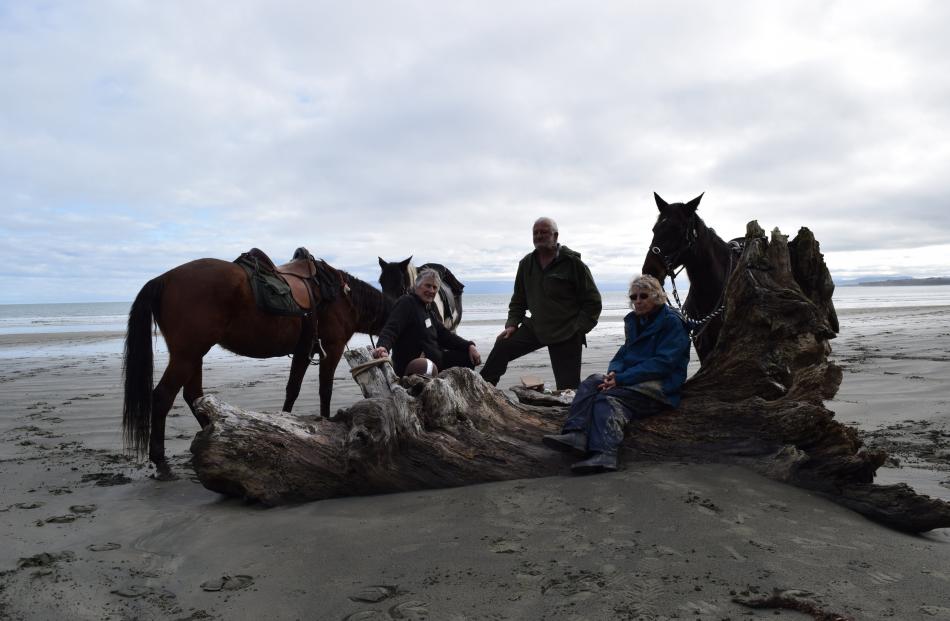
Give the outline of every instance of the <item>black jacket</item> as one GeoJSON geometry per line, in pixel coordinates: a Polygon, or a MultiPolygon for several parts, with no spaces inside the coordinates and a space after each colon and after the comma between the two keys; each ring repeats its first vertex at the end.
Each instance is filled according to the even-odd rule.
{"type": "Polygon", "coordinates": [[[589,269],[581,260],[580,254],[560,244],[557,256],[547,268],[541,268],[536,251],[528,254],[519,262],[505,327],[518,327],[522,322],[530,324],[539,342],[546,345],[563,341],[576,334],[585,335],[596,325],[602,309],[601,297],[589,269]],[[527,310],[532,316],[526,319],[527,310]]]}
{"type": "Polygon", "coordinates": [[[407,293],[398,299],[391,312],[388,319],[379,336],[378,345],[384,347],[391,352],[394,371],[401,376],[410,361],[421,356],[433,361],[442,370],[442,350],[466,351],[472,343],[452,333],[445,328],[432,309],[428,307],[415,293],[407,293]]]}

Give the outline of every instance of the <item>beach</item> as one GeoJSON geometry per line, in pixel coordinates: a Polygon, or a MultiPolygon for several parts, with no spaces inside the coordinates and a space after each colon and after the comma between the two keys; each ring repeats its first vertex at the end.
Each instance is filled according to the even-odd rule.
{"type": "MultiPolygon", "coordinates": [[[[950,528],[913,536],[890,530],[811,493],[772,481],[736,466],[628,463],[618,474],[571,478],[567,461],[559,476],[450,489],[331,500],[267,509],[206,491],[188,470],[189,446],[199,426],[179,396],[167,422],[166,449],[180,479],[162,483],[151,478],[151,469],[124,453],[121,438],[121,331],[110,325],[82,331],[34,331],[0,334],[0,473],[3,483],[0,516],[5,541],[0,554],[0,619],[705,619],[810,619],[811,613],[743,605],[775,594],[852,619],[950,619],[950,528]]],[[[826,404],[838,420],[857,428],[869,445],[887,448],[892,460],[879,471],[877,482],[907,482],[923,494],[950,499],[950,304],[838,307],[842,330],[832,343],[834,360],[844,368],[844,379],[836,398],[826,404]]],[[[246,410],[279,411],[290,360],[254,360],[213,351],[204,366],[205,391],[246,410]]],[[[583,375],[604,370],[622,338],[622,309],[615,306],[588,338],[583,375]]],[[[459,328],[486,356],[504,317],[472,311],[459,328]]],[[[554,382],[544,350],[514,362],[498,387],[506,389],[527,373],[554,382]]],[[[343,362],[336,372],[332,410],[348,406],[360,396],[343,362]]],[[[310,370],[293,413],[311,418],[318,409],[315,368],[310,370]]],[[[156,373],[163,368],[161,338],[157,339],[156,373]]]]}

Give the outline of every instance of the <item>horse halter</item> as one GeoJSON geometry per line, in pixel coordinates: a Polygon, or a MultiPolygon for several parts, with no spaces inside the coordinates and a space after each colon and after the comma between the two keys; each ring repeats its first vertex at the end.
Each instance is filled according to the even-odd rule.
{"type": "Polygon", "coordinates": [[[675,268],[684,264],[679,260],[687,252],[691,250],[698,238],[698,234],[696,224],[696,216],[694,212],[688,220],[685,233],[685,245],[681,247],[671,254],[666,255],[658,245],[651,246],[650,252],[660,258],[663,262],[669,274],[673,277],[675,268]]]}

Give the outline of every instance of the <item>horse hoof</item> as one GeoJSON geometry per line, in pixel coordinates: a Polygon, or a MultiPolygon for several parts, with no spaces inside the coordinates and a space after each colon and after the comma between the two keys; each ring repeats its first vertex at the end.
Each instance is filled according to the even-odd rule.
{"type": "Polygon", "coordinates": [[[154,479],[160,481],[171,481],[178,480],[178,476],[174,474],[170,467],[165,464],[158,466],[154,475],[153,476],[154,479]]]}

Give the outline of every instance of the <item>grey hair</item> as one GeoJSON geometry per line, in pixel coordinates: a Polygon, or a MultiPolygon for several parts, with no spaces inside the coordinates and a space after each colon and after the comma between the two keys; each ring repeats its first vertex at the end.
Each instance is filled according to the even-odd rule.
{"type": "MultiPolygon", "coordinates": [[[[643,274],[634,277],[630,283],[628,291],[628,295],[632,295],[635,290],[639,290],[646,291],[657,305],[665,304],[668,302],[668,298],[658,279],[651,275],[643,274]]],[[[633,302],[631,299],[629,307],[633,308],[633,302]]]]}
{"type": "Polygon", "coordinates": [[[434,280],[437,286],[441,288],[442,280],[439,274],[436,270],[430,268],[426,268],[419,271],[414,282],[414,287],[419,287],[425,280],[434,280]]]}
{"type": "Polygon", "coordinates": [[[536,225],[540,223],[544,223],[548,224],[552,231],[552,233],[558,233],[558,228],[557,224],[552,218],[546,217],[541,217],[536,220],[534,224],[536,225]]]}

